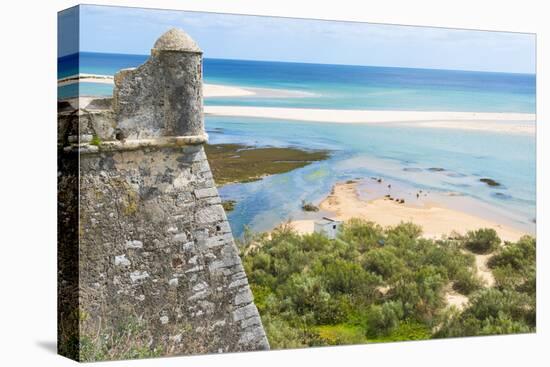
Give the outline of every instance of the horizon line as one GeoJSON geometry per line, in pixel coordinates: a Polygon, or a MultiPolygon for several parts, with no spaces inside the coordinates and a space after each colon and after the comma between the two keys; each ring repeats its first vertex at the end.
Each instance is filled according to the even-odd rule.
{"type": "MultiPolygon", "coordinates": [[[[536,69],[534,73],[526,72],[502,71],[477,70],[467,69],[453,69],[439,68],[417,67],[396,66],[374,65],[354,64],[332,63],[313,62],[295,61],[271,60],[245,59],[226,58],[216,57],[204,57],[204,59],[217,60],[242,61],[261,62],[288,63],[295,64],[318,65],[329,65],[344,66],[363,67],[386,68],[421,70],[438,70],[443,71],[466,72],[488,73],[499,74],[508,74],[536,76],[536,69]]],[[[92,51],[86,50],[64,55],[58,57],[58,59],[69,56],[75,55],[81,53],[86,53],[107,54],[114,55],[137,56],[150,56],[150,54],[141,54],[118,52],[110,52],[92,51]]]]}

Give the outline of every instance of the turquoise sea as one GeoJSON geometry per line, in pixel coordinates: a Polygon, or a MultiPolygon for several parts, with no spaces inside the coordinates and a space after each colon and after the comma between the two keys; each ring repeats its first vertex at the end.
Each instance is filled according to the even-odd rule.
{"type": "MultiPolygon", "coordinates": [[[[400,126],[320,123],[251,118],[206,116],[206,127],[212,143],[234,142],[260,146],[292,146],[310,149],[330,149],[331,158],[285,174],[271,176],[257,182],[227,185],[219,189],[222,197],[237,200],[236,209],[228,215],[234,232],[239,235],[246,224],[257,230],[267,230],[284,219],[301,217],[300,200],[315,201],[326,196],[333,184],[344,179],[378,177],[432,192],[451,192],[471,198],[492,208],[492,214],[507,223],[534,233],[536,166],[535,135],[528,135],[400,126]],[[489,177],[501,183],[500,187],[492,188],[478,181],[482,177],[489,177]]],[[[205,100],[205,105],[224,105],[348,109],[503,112],[535,113],[535,99],[536,80],[535,75],[438,70],[267,62],[236,60],[204,59],[204,78],[207,83],[299,91],[300,96],[210,98],[205,100]]],[[[137,66],[146,60],[147,56],[85,53],[59,59],[58,74],[59,78],[79,73],[112,75],[121,68],[137,66]]],[[[106,84],[80,83],[80,95],[108,96],[112,94],[112,86],[106,84]]],[[[64,97],[76,94],[75,86],[59,87],[59,96],[64,97]]]]}

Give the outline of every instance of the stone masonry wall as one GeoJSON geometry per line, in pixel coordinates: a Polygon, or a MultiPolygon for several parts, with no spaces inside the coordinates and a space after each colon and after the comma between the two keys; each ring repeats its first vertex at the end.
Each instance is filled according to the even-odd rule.
{"type": "Polygon", "coordinates": [[[59,242],[59,272],[60,326],[60,353],[78,360],[99,360],[171,355],[261,350],[269,347],[234,241],[202,144],[206,141],[202,119],[201,54],[198,48],[187,35],[178,30],[171,30],[158,40],[146,65],[134,70],[125,70],[116,76],[113,108],[110,100],[81,103],[77,111],[60,112],[60,156],[70,170],[60,164],[60,216],[68,224],[60,223],[60,232],[76,233],[59,242]],[[78,216],[75,212],[76,181],[79,189],[78,216]],[[78,180],[75,174],[75,157],[79,157],[78,180]],[[78,275],[74,274],[74,261],[78,261],[78,275]],[[78,232],[78,245],[74,243],[78,232]],[[78,302],[73,299],[76,291],[78,302]]]}

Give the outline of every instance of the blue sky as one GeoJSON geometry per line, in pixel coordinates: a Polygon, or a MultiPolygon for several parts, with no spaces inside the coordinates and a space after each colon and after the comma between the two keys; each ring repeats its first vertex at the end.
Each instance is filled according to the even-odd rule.
{"type": "MultiPolygon", "coordinates": [[[[173,27],[179,27],[186,31],[203,49],[205,57],[238,59],[405,67],[535,73],[535,34],[477,31],[346,22],[204,13],[164,10],[84,5],[80,7],[80,51],[140,54],[148,54],[155,40],[163,33],[173,27]]],[[[62,54],[70,51],[59,47],[62,54]]]]}

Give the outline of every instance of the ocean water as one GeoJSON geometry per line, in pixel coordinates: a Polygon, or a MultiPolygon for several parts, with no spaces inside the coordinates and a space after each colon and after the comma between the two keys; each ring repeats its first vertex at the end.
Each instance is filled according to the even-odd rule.
{"type": "MultiPolygon", "coordinates": [[[[212,59],[204,58],[204,82],[240,86],[301,91],[307,97],[295,98],[266,98],[258,97],[236,98],[220,97],[205,99],[205,105],[226,105],[350,109],[500,112],[535,112],[535,100],[536,80],[535,75],[460,71],[316,64],[212,59]]],[[[71,55],[58,59],[58,78],[80,73],[89,74],[113,75],[120,69],[138,66],[147,60],[147,55],[106,54],[84,52],[77,55],[71,55]]],[[[103,84],[87,83],[79,88],[81,95],[112,95],[112,86],[103,84]]],[[[59,95],[67,95],[63,86],[59,95]]]]}
{"type": "MultiPolygon", "coordinates": [[[[506,223],[533,232],[535,212],[535,156],[535,136],[473,131],[384,125],[338,124],[230,117],[205,116],[206,127],[212,143],[226,143],[231,142],[262,146],[298,147],[306,149],[329,149],[332,158],[284,174],[271,176],[257,182],[227,185],[219,189],[222,197],[238,201],[235,210],[228,215],[234,233],[240,236],[246,224],[255,230],[268,230],[284,219],[301,217],[300,200],[317,201],[326,196],[334,183],[344,179],[378,177],[432,192],[451,192],[468,197],[491,208],[493,214],[506,223]],[[483,177],[490,177],[503,185],[493,189],[478,180],[483,177]],[[443,171],[434,171],[429,169],[442,167],[443,171]]],[[[302,97],[271,97],[207,98],[206,105],[226,105],[350,109],[417,110],[431,111],[535,112],[535,75],[435,70],[285,63],[229,60],[204,59],[204,78],[206,82],[239,86],[300,91],[302,97]]],[[[148,56],[81,53],[78,58],[74,56],[59,60],[58,76],[63,77],[79,73],[113,75],[118,69],[139,66],[148,56]]],[[[112,85],[92,83],[80,83],[80,95],[108,96],[112,94],[112,85]]],[[[75,92],[73,86],[59,88],[59,96],[68,96],[75,92]]]]}

